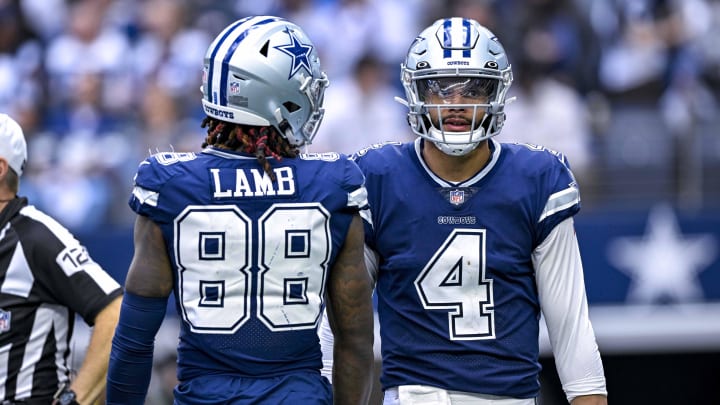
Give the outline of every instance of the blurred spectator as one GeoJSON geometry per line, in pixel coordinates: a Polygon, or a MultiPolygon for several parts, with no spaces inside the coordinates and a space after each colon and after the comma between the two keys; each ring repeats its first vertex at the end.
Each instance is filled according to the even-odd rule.
{"type": "Polygon", "coordinates": [[[636,101],[654,103],[666,92],[697,83],[702,64],[693,44],[709,31],[711,13],[706,0],[687,0],[681,1],[667,0],[601,1],[594,0],[590,8],[590,17],[603,49],[600,65],[600,83],[609,94],[627,100],[629,96],[636,101]]]}
{"type": "Polygon", "coordinates": [[[193,18],[189,13],[190,9],[187,1],[169,0],[149,0],[141,4],[139,36],[132,48],[132,62],[140,86],[138,90],[143,91],[147,86],[158,85],[178,98],[189,97],[188,102],[195,105],[198,97],[202,70],[197,61],[203,59],[205,51],[213,38],[209,34],[193,26],[193,18]]]}
{"type": "MultiPolygon", "coordinates": [[[[375,22],[374,34],[371,38],[372,44],[370,49],[382,63],[399,69],[399,64],[405,57],[408,45],[406,38],[408,32],[417,32],[430,22],[425,21],[433,1],[423,0],[370,0],[371,6],[376,9],[379,20],[375,22]]],[[[393,80],[393,84],[397,83],[398,88],[402,89],[398,80],[393,80]]],[[[397,74],[394,69],[393,75],[397,74]]]]}
{"type": "Polygon", "coordinates": [[[19,3],[22,10],[23,16],[32,16],[32,18],[27,18],[27,22],[32,31],[41,38],[44,43],[60,34],[65,30],[67,23],[67,19],[68,9],[70,1],[66,0],[12,0],[10,2],[19,3]]]}
{"type": "Polygon", "coordinates": [[[717,113],[717,101],[704,79],[709,76],[702,70],[708,67],[704,61],[703,43],[716,42],[717,38],[712,37],[713,15],[708,0],[664,0],[604,1],[594,0],[589,8],[592,22],[601,40],[603,51],[600,66],[600,84],[615,106],[640,105],[652,109],[653,118],[661,123],[661,128],[651,136],[645,131],[635,136],[657,144],[668,148],[672,154],[664,161],[670,163],[669,187],[679,205],[697,208],[702,204],[703,170],[699,152],[708,141],[697,130],[702,124],[713,120],[717,113]]]}
{"type": "Polygon", "coordinates": [[[697,44],[704,81],[711,87],[711,93],[715,95],[716,101],[720,101],[717,96],[720,95],[720,47],[717,43],[717,39],[720,38],[720,0],[709,0],[707,7],[704,11],[708,21],[707,29],[704,34],[698,38],[697,44]]]}
{"type": "Polygon", "coordinates": [[[27,179],[21,188],[21,195],[32,196],[36,201],[36,205],[42,207],[50,215],[58,219],[69,229],[82,232],[97,229],[107,224],[109,200],[113,194],[110,179],[104,171],[98,168],[96,160],[103,155],[99,150],[102,146],[79,137],[71,137],[60,141],[51,133],[37,135],[32,145],[29,145],[28,155],[33,159],[37,156],[39,163],[30,167],[27,179]]]}
{"type": "Polygon", "coordinates": [[[63,138],[69,136],[80,136],[90,140],[119,126],[121,122],[121,117],[110,113],[103,101],[103,88],[106,82],[100,72],[87,71],[87,72],[78,71],[62,78],[64,85],[64,90],[54,105],[48,109],[45,119],[47,128],[53,131],[58,137],[63,138]]]}
{"type": "Polygon", "coordinates": [[[315,39],[314,43],[320,53],[320,57],[331,81],[351,75],[357,62],[367,53],[372,53],[385,64],[400,64],[408,45],[400,40],[406,33],[417,31],[428,2],[419,0],[402,1],[398,0],[337,0],[322,2],[312,7],[308,7],[308,2],[302,2],[300,8],[295,5],[296,13],[287,16],[308,29],[308,35],[315,39]]]}
{"type": "Polygon", "coordinates": [[[504,2],[496,2],[496,11],[502,20],[498,25],[497,35],[517,51],[512,55],[524,55],[541,75],[549,75],[573,87],[583,95],[593,91],[597,86],[597,66],[600,51],[593,31],[586,15],[578,8],[575,0],[515,0],[504,2]]]}
{"type": "MultiPolygon", "coordinates": [[[[400,92],[389,83],[388,68],[374,56],[369,54],[362,57],[356,65],[352,76],[332,82],[325,94],[325,117],[314,142],[309,149],[314,152],[332,151],[350,154],[372,144],[390,140],[399,141],[406,141],[414,138],[406,123],[407,108],[394,100],[394,96],[401,96],[400,92]]],[[[393,72],[400,71],[398,66],[393,72]]]]}
{"type": "Polygon", "coordinates": [[[574,88],[552,76],[544,74],[539,65],[525,59],[514,65],[516,71],[515,82],[510,94],[517,98],[506,106],[507,119],[500,136],[504,142],[516,142],[536,144],[558,151],[566,155],[581,186],[591,185],[590,171],[593,167],[592,138],[588,109],[579,92],[574,88]]]}
{"type": "Polygon", "coordinates": [[[331,81],[350,75],[355,64],[363,54],[369,50],[373,40],[372,38],[380,20],[377,9],[372,6],[370,0],[339,0],[327,3],[314,9],[310,20],[296,22],[306,27],[308,35],[314,38],[314,43],[319,53],[323,66],[331,81]]]}
{"type": "Polygon", "coordinates": [[[70,5],[66,31],[49,41],[45,61],[49,77],[49,87],[48,98],[51,110],[51,118],[57,120],[50,125],[58,125],[57,132],[61,135],[70,128],[65,127],[59,118],[63,115],[64,105],[71,100],[75,90],[84,86],[82,82],[89,78],[97,80],[95,84],[98,88],[90,91],[97,91],[97,99],[86,106],[101,115],[110,114],[106,119],[120,119],[121,115],[129,111],[132,94],[127,59],[129,44],[127,37],[116,27],[105,23],[105,14],[107,7],[101,2],[90,0],[81,0],[70,5]]]}
{"type": "Polygon", "coordinates": [[[139,153],[141,155],[149,150],[169,150],[173,144],[173,138],[179,135],[179,126],[182,116],[179,110],[176,102],[169,91],[164,87],[156,84],[149,84],[144,90],[140,104],[140,115],[139,119],[141,126],[137,131],[141,137],[137,142],[137,147],[140,148],[139,153]]]}
{"type": "Polygon", "coordinates": [[[29,139],[39,124],[40,114],[40,102],[43,98],[42,89],[43,72],[42,65],[43,51],[41,43],[35,34],[29,26],[17,0],[0,0],[0,112],[6,113],[14,117],[27,134],[29,139]]]}
{"type": "MultiPolygon", "coordinates": [[[[446,6],[441,3],[436,3],[438,6],[433,9],[433,15],[432,20],[441,18],[445,18],[450,15],[474,19],[493,32],[499,31],[498,26],[503,24],[503,19],[497,14],[496,9],[498,6],[494,0],[448,0],[446,6]]],[[[426,22],[431,23],[432,21],[426,22]]]]}

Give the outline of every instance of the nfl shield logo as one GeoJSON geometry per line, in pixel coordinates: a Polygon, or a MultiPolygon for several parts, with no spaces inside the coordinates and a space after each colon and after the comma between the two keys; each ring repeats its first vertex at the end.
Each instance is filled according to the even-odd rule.
{"type": "Polygon", "coordinates": [[[449,199],[451,203],[455,205],[459,205],[464,203],[465,196],[463,190],[451,190],[450,193],[450,197],[449,199]]]}
{"type": "Polygon", "coordinates": [[[9,331],[10,330],[11,322],[11,313],[0,309],[0,333],[9,331]]]}
{"type": "Polygon", "coordinates": [[[235,94],[239,92],[239,87],[240,87],[238,82],[231,82],[230,85],[230,92],[235,94]]]}

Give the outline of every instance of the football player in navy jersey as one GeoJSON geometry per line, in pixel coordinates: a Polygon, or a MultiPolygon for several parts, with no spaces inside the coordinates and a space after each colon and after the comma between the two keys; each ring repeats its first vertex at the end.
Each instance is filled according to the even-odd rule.
{"type": "Polygon", "coordinates": [[[129,204],[137,214],[134,235],[135,252],[125,283],[125,296],[111,352],[107,404],[143,404],[150,378],[154,338],[164,318],[169,293],[173,293],[181,323],[178,350],[178,384],[174,391],[175,404],[361,404],[368,399],[373,358],[372,283],[363,260],[363,225],[359,212],[367,206],[363,175],[354,162],[338,154],[300,154],[298,148],[312,141],[323,114],[323,94],[328,82],[311,41],[299,26],[277,17],[259,16],[236,21],[221,32],[209,47],[205,59],[202,90],[207,136],[199,153],[157,153],[140,163],[129,204]],[[317,329],[325,306],[336,337],[335,357],[338,362],[332,384],[319,373],[322,365],[317,329]]]}
{"type": "MultiPolygon", "coordinates": [[[[568,401],[574,405],[608,403],[603,366],[588,312],[581,259],[572,220],[580,208],[580,193],[565,156],[538,146],[496,142],[492,137],[501,131],[505,117],[506,95],[512,81],[512,70],[502,45],[491,32],[473,20],[462,18],[440,19],[420,33],[410,47],[401,74],[408,110],[408,123],[419,139],[408,144],[391,143],[359,151],[354,158],[365,175],[372,220],[366,222],[366,260],[376,279],[384,396],[384,404],[534,404],[539,394],[539,321],[544,314],[558,371],[568,401]]],[[[321,335],[324,347],[330,347],[332,336],[323,326],[321,335]]]]}

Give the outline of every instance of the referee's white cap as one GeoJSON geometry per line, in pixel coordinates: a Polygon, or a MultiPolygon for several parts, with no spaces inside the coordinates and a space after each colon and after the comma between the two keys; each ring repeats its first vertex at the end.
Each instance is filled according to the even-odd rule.
{"type": "Polygon", "coordinates": [[[0,157],[6,159],[10,167],[16,172],[18,176],[22,175],[27,158],[27,147],[23,132],[19,124],[6,114],[0,113],[0,157]]]}

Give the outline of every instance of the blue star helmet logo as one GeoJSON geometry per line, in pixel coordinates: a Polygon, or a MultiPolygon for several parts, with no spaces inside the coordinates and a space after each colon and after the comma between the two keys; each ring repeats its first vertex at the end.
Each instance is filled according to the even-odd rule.
{"type": "Polygon", "coordinates": [[[312,75],[309,58],[308,58],[313,49],[313,46],[301,43],[295,35],[286,27],[285,32],[290,36],[291,43],[286,45],[276,46],[274,48],[292,57],[292,67],[288,79],[292,78],[301,68],[304,68],[308,73],[312,75]]]}

